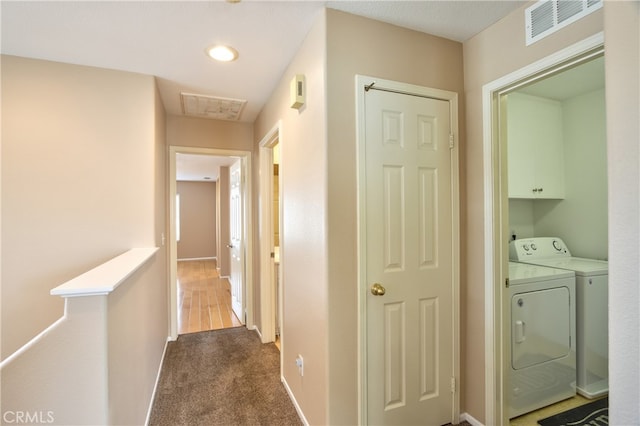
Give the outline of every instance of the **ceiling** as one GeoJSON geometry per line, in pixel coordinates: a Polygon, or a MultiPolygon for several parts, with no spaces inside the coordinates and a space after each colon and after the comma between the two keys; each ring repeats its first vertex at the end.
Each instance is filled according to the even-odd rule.
{"type": "MultiPolygon", "coordinates": [[[[491,25],[522,5],[522,1],[451,0],[445,1],[402,1],[388,0],[366,1],[259,1],[255,0],[211,1],[19,1],[4,1],[0,3],[2,53],[12,55],[147,74],[156,76],[161,97],[168,114],[183,115],[181,94],[186,93],[245,101],[238,121],[253,122],[268,99],[321,10],[328,7],[462,42],[491,25]],[[205,48],[218,43],[229,44],[239,51],[239,59],[230,63],[218,63],[205,56],[205,48]]],[[[177,171],[179,180],[216,180],[220,163],[227,165],[223,158],[191,156],[180,158],[177,171]]]]}
{"type": "Polygon", "coordinates": [[[604,56],[600,56],[596,58],[564,71],[518,89],[517,91],[528,94],[561,101],[585,94],[605,87],[605,79],[604,56]]]}
{"type": "Polygon", "coordinates": [[[446,1],[303,1],[168,1],[43,1],[1,1],[1,53],[13,55],[141,73],[157,76],[160,93],[168,114],[178,115],[183,114],[180,97],[181,92],[200,95],[247,100],[238,121],[253,122],[275,87],[317,16],[325,6],[459,41],[465,41],[522,5],[521,1],[450,0],[446,1]],[[205,56],[205,48],[217,43],[229,44],[239,51],[239,59],[230,63],[218,63],[205,56]]]}

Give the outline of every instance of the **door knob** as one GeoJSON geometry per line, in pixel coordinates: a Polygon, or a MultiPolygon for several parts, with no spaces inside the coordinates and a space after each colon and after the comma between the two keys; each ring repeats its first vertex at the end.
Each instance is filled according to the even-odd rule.
{"type": "Polygon", "coordinates": [[[378,283],[374,283],[371,288],[371,293],[376,296],[381,296],[385,294],[386,293],[386,289],[380,284],[378,283]]]}

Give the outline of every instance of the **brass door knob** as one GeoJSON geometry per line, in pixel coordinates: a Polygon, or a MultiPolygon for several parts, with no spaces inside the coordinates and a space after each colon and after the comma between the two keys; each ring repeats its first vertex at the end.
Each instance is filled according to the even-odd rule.
{"type": "Polygon", "coordinates": [[[380,284],[378,283],[374,283],[371,288],[371,293],[376,296],[381,296],[385,294],[386,293],[386,289],[380,284]]]}

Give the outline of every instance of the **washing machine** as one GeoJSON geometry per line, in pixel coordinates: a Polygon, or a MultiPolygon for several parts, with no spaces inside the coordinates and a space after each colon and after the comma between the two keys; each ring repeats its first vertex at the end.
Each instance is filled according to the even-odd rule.
{"type": "Polygon", "coordinates": [[[510,243],[510,260],[574,271],[576,276],[576,341],[577,392],[590,399],[608,394],[608,261],[574,257],[562,239],[555,237],[545,237],[515,240],[510,243]]]}
{"type": "Polygon", "coordinates": [[[572,271],[514,262],[509,262],[509,283],[510,347],[511,359],[509,373],[508,411],[510,419],[562,400],[573,397],[576,393],[575,308],[575,275],[572,271]]]}

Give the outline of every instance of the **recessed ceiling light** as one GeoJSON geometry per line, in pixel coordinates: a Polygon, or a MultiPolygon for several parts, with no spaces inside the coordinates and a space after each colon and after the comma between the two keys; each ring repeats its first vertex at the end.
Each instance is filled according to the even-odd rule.
{"type": "Polygon", "coordinates": [[[221,45],[218,45],[207,48],[206,51],[207,55],[216,60],[224,62],[229,62],[235,60],[238,56],[238,52],[234,49],[228,46],[221,45]]]}

